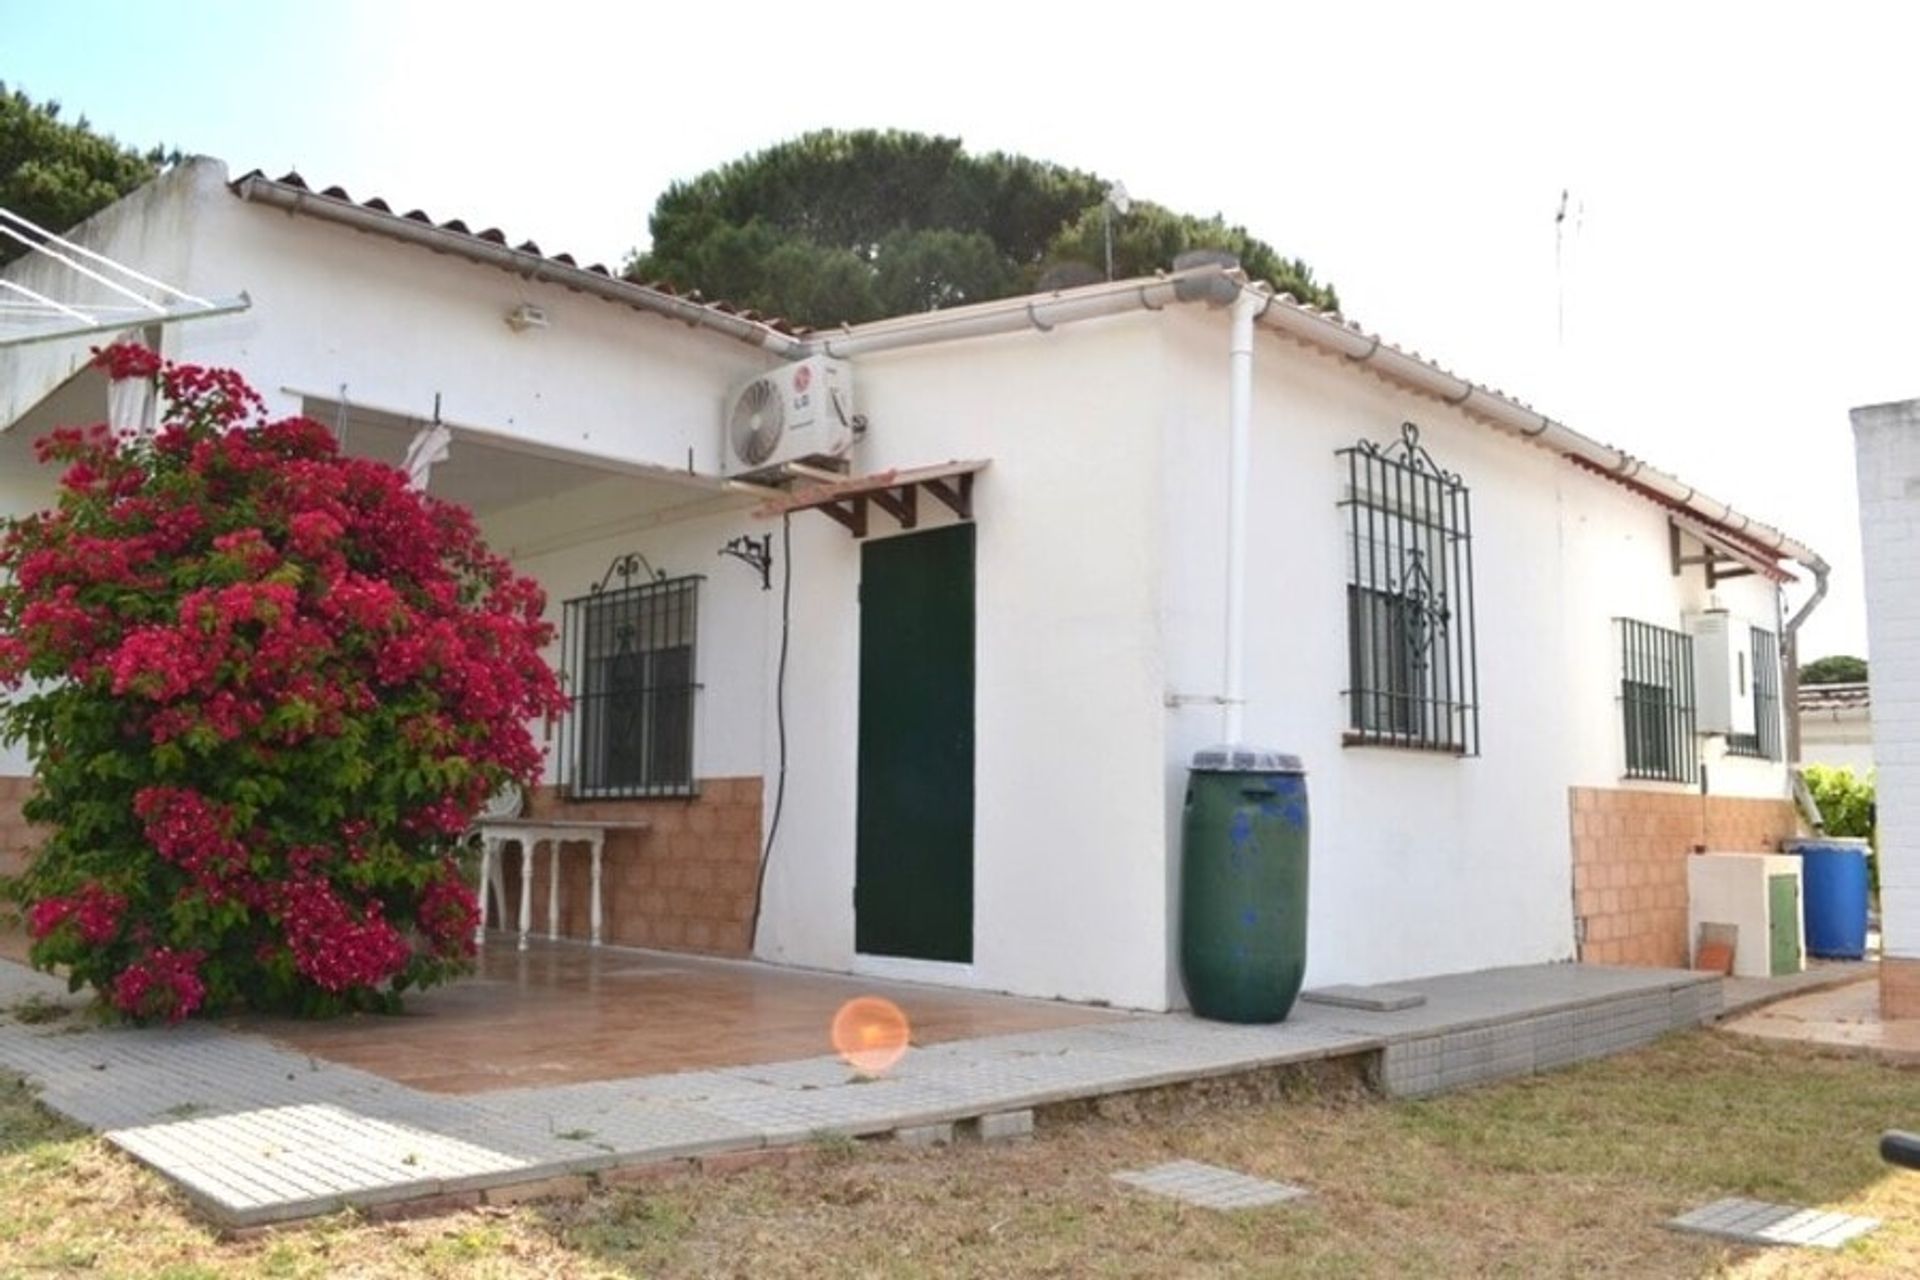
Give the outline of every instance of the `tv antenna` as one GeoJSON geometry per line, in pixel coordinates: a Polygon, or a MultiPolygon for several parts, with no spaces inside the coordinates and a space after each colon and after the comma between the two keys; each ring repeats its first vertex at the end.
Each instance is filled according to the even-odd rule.
{"type": "Polygon", "coordinates": [[[1568,239],[1578,236],[1584,217],[1584,203],[1573,199],[1568,189],[1563,187],[1554,219],[1556,288],[1556,325],[1558,342],[1564,347],[1565,339],[1565,305],[1566,293],[1565,252],[1568,239]]]}

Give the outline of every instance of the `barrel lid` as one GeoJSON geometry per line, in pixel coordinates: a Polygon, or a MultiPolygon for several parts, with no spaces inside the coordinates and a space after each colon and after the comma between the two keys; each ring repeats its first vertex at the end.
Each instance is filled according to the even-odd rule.
{"type": "Polygon", "coordinates": [[[1262,773],[1304,775],[1305,771],[1299,756],[1270,749],[1242,744],[1222,744],[1201,749],[1194,753],[1191,768],[1198,772],[1243,773],[1262,773]]]}
{"type": "Polygon", "coordinates": [[[1823,849],[1868,851],[1871,847],[1870,841],[1864,838],[1844,837],[1814,836],[1790,838],[1782,842],[1783,848],[1790,853],[1797,853],[1806,850],[1819,850],[1823,849]]]}

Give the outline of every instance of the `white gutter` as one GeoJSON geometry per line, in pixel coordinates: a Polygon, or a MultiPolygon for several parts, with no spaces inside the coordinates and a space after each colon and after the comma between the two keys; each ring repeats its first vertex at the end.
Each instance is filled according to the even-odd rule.
{"type": "Polygon", "coordinates": [[[434,225],[252,174],[236,182],[233,189],[243,199],[414,244],[497,267],[531,280],[548,282],[713,331],[787,359],[801,359],[811,350],[806,342],[762,322],[731,314],[696,301],[480,238],[472,234],[434,225]]]}
{"type": "MultiPolygon", "coordinates": [[[[1787,625],[1794,631],[1824,594],[1829,565],[1813,548],[1617,448],[1592,439],[1503,394],[1468,381],[1330,315],[1300,304],[1287,296],[1254,292],[1261,304],[1259,325],[1367,366],[1396,384],[1431,396],[1563,456],[1583,460],[1605,474],[1639,486],[1707,521],[1807,568],[1816,580],[1815,594],[1787,625]]],[[[1158,310],[1172,303],[1206,302],[1215,306],[1231,299],[1222,292],[1252,289],[1239,269],[1210,265],[1170,274],[986,303],[809,335],[805,344],[812,353],[844,357],[919,345],[1037,329],[1045,333],[1059,325],[1141,310],[1158,310]]]]}
{"type": "Polygon", "coordinates": [[[924,344],[1007,333],[1030,328],[1045,332],[1061,325],[1141,310],[1157,311],[1185,299],[1188,285],[1209,283],[1223,276],[1220,267],[1210,266],[1167,275],[1099,284],[1042,295],[1031,295],[940,311],[933,311],[809,334],[806,340],[813,353],[842,358],[924,344]]]}
{"type": "Polygon", "coordinates": [[[1226,558],[1223,711],[1223,743],[1234,746],[1242,741],[1245,654],[1245,605],[1247,545],[1247,498],[1251,457],[1252,372],[1255,319],[1271,305],[1271,296],[1252,287],[1235,292],[1230,315],[1228,422],[1227,552],[1226,558]]]}
{"type": "Polygon", "coordinates": [[[1302,307],[1272,307],[1264,318],[1269,327],[1372,366],[1389,379],[1431,395],[1565,456],[1583,459],[1609,475],[1638,484],[1707,520],[1807,567],[1819,578],[1829,567],[1819,554],[1776,528],[1746,516],[1725,503],[1619,449],[1583,435],[1520,402],[1463,379],[1325,315],[1302,307]]]}

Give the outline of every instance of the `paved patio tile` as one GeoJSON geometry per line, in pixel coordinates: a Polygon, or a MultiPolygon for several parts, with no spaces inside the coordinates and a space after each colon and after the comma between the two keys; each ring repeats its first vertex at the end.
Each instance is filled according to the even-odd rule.
{"type": "Polygon", "coordinates": [[[1305,1187],[1256,1178],[1227,1169],[1188,1160],[1180,1160],[1137,1171],[1125,1171],[1111,1175],[1115,1181],[1203,1208],[1226,1211],[1266,1207],[1302,1199],[1310,1194],[1305,1187]]]}
{"type": "Polygon", "coordinates": [[[177,1121],[109,1132],[106,1140],[179,1181],[226,1219],[235,1223],[297,1210],[308,1216],[350,1202],[366,1203],[369,1193],[404,1190],[424,1194],[457,1186],[473,1178],[515,1174],[527,1167],[523,1160],[470,1142],[362,1116],[340,1107],[306,1104],[177,1121]]]}

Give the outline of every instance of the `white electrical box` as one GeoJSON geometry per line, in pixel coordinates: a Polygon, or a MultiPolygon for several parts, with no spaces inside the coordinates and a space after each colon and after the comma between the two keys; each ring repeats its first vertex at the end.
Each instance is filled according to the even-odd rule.
{"type": "Polygon", "coordinates": [[[1750,625],[1719,609],[1691,617],[1688,628],[1693,637],[1697,731],[1706,734],[1751,736],[1756,732],[1753,659],[1750,625]]]}
{"type": "Polygon", "coordinates": [[[1732,926],[1736,931],[1733,974],[1740,977],[1767,977],[1799,972],[1805,967],[1805,949],[1800,858],[1789,854],[1705,853],[1688,856],[1688,942],[1690,962],[1696,962],[1702,924],[1732,926]]]}

